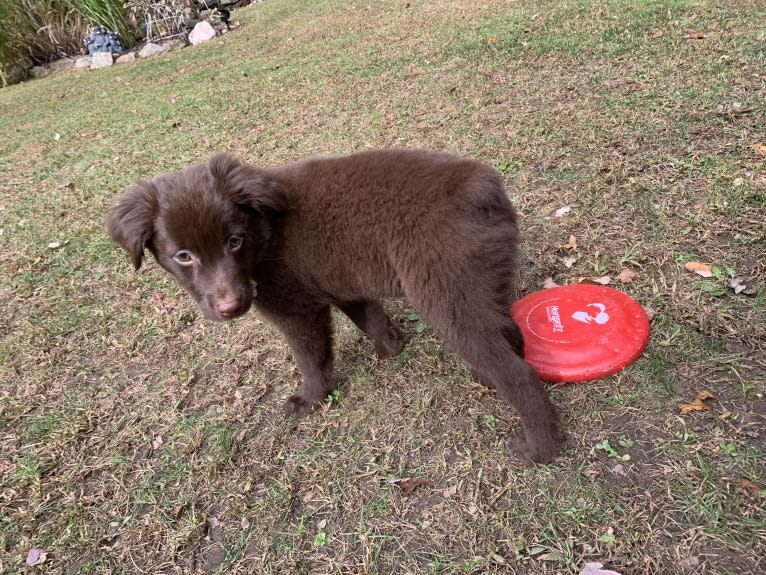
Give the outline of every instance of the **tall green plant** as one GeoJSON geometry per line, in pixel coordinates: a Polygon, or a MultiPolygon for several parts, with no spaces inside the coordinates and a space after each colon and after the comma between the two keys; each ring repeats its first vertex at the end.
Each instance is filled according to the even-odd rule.
{"type": "Polygon", "coordinates": [[[1,0],[0,5],[0,82],[5,85],[22,79],[30,66],[45,63],[60,57],[78,53],[90,27],[98,24],[103,25],[117,33],[126,47],[135,41],[136,35],[128,21],[127,12],[120,0],[1,0]]]}
{"type": "Polygon", "coordinates": [[[12,2],[0,2],[0,58],[5,82],[19,79],[29,66],[45,62],[67,54],[75,53],[79,48],[81,40],[89,25],[80,12],[72,5],[71,0],[16,0],[12,2]]]}
{"type": "Polygon", "coordinates": [[[122,0],[72,0],[81,14],[83,14],[88,21],[94,25],[102,25],[112,31],[116,32],[125,46],[132,44],[136,37],[135,32],[128,20],[127,11],[122,0]]]}

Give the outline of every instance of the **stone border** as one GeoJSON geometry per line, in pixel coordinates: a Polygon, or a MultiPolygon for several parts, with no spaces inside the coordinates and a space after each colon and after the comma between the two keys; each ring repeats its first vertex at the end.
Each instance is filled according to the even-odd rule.
{"type": "MultiPolygon", "coordinates": [[[[230,31],[225,27],[214,28],[207,20],[202,20],[196,24],[189,33],[169,39],[160,43],[146,43],[139,51],[133,50],[120,55],[107,52],[98,52],[92,55],[62,58],[51,63],[41,66],[35,66],[30,69],[30,77],[35,78],[42,78],[54,73],[102,68],[133,61],[137,58],[147,58],[191,45],[204,43],[230,31]]],[[[238,23],[231,27],[232,32],[239,27],[238,23]]]]}

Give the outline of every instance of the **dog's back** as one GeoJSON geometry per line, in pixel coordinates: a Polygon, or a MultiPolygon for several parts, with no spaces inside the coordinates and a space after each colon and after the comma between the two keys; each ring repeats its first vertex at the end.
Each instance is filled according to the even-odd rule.
{"type": "Polygon", "coordinates": [[[439,152],[394,149],[369,151],[338,158],[315,158],[265,172],[285,188],[291,208],[285,218],[283,251],[281,255],[301,269],[304,277],[312,278],[322,289],[367,292],[370,297],[396,296],[402,293],[399,281],[406,281],[413,268],[433,267],[435,282],[440,275],[438,270],[446,266],[454,270],[466,267],[466,280],[510,284],[515,260],[518,235],[516,216],[497,172],[482,163],[439,152]],[[475,277],[477,259],[485,261],[487,271],[495,278],[475,277]]]}

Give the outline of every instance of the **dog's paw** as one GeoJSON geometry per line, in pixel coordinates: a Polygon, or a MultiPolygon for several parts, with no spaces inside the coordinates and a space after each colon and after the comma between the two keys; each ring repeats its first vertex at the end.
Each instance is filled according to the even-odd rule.
{"type": "Polygon", "coordinates": [[[545,443],[532,442],[532,443],[521,437],[514,437],[507,440],[507,447],[511,453],[525,465],[530,465],[534,463],[538,463],[543,464],[552,462],[558,454],[560,449],[560,443],[552,441],[545,443]]]}
{"type": "Polygon", "coordinates": [[[294,415],[298,417],[305,417],[311,414],[320,402],[307,400],[303,397],[297,394],[293,394],[285,401],[284,410],[287,415],[294,415]]]}

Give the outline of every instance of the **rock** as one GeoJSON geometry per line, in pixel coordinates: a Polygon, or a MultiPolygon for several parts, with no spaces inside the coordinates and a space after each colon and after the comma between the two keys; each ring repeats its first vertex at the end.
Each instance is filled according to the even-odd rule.
{"type": "Polygon", "coordinates": [[[187,42],[182,38],[172,38],[162,43],[162,47],[167,51],[171,51],[176,49],[185,47],[187,42]]]}
{"type": "Polygon", "coordinates": [[[210,23],[206,21],[202,21],[197,23],[189,35],[189,42],[193,45],[201,44],[210,40],[216,36],[215,30],[210,23]]]}
{"type": "Polygon", "coordinates": [[[89,69],[91,65],[92,60],[92,56],[83,56],[76,59],[74,63],[74,69],[76,70],[89,69]]]}
{"type": "Polygon", "coordinates": [[[42,78],[46,76],[50,73],[50,69],[45,66],[35,66],[30,69],[30,73],[32,77],[37,78],[42,78]]]}
{"type": "Polygon", "coordinates": [[[122,63],[134,61],[136,59],[136,55],[135,52],[129,52],[127,53],[122,55],[118,57],[115,61],[115,63],[122,63]]]}
{"type": "Polygon", "coordinates": [[[90,64],[91,69],[96,69],[100,68],[109,67],[113,65],[113,58],[111,52],[95,52],[92,56],[91,66],[90,64]]]}
{"type": "Polygon", "coordinates": [[[162,46],[150,42],[145,45],[137,54],[137,58],[146,58],[155,56],[165,51],[165,50],[162,46]]]}
{"type": "Polygon", "coordinates": [[[75,65],[75,60],[71,58],[62,58],[53,62],[48,65],[51,72],[63,72],[68,71],[73,69],[75,65]]]}

